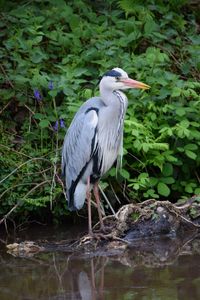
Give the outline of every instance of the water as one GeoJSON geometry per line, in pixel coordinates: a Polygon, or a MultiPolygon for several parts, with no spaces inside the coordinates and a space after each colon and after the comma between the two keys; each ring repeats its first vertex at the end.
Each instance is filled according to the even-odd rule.
{"type": "MultiPolygon", "coordinates": [[[[180,240],[171,240],[167,238],[161,238],[148,243],[140,242],[135,242],[132,248],[118,255],[112,256],[108,256],[104,254],[101,256],[95,256],[91,253],[84,253],[77,255],[72,253],[58,252],[44,252],[28,258],[22,257],[15,257],[7,253],[5,247],[1,244],[0,259],[0,300],[61,299],[101,300],[105,299],[118,300],[127,300],[131,299],[136,300],[161,300],[174,300],[178,299],[185,300],[196,300],[200,299],[200,251],[199,247],[200,243],[199,239],[184,241],[184,245],[180,246],[180,240]]],[[[20,233],[22,234],[14,239],[29,240],[45,239],[52,241],[69,238],[76,235],[80,232],[79,228],[66,229],[61,230],[49,228],[37,228],[20,233]]],[[[1,239],[5,243],[5,237],[1,239]]]]}

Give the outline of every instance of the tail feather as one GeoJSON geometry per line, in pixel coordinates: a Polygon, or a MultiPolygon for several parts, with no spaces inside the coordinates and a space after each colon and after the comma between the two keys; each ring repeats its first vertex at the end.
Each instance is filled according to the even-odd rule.
{"type": "Polygon", "coordinates": [[[86,188],[87,188],[86,184],[80,181],[79,181],[74,191],[74,193],[68,193],[68,208],[70,211],[74,211],[79,210],[83,207],[85,201],[86,195],[86,188]]]}

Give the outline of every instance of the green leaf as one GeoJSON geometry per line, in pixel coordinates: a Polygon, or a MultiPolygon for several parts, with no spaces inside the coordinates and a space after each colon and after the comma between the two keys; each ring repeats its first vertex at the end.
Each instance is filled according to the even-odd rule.
{"type": "Polygon", "coordinates": [[[198,148],[199,147],[195,144],[188,144],[184,146],[184,149],[187,150],[197,150],[198,148]]]}
{"type": "Polygon", "coordinates": [[[176,109],[176,113],[177,115],[182,117],[183,116],[186,114],[186,109],[184,107],[180,107],[176,109]]]}
{"type": "Polygon", "coordinates": [[[79,25],[80,27],[80,21],[79,16],[71,14],[73,15],[70,16],[69,23],[70,27],[72,31],[75,30],[79,25]]]}
{"type": "Polygon", "coordinates": [[[188,128],[190,124],[190,122],[186,119],[185,119],[180,122],[180,126],[184,128],[188,128]]]}
{"type": "Polygon", "coordinates": [[[188,183],[185,187],[185,191],[188,193],[193,194],[194,188],[192,184],[190,183],[188,183]]]}
{"type": "Polygon", "coordinates": [[[85,99],[88,99],[92,97],[92,90],[90,89],[85,89],[83,95],[85,99]]]}
{"type": "Polygon", "coordinates": [[[175,156],[168,154],[166,156],[166,160],[170,162],[177,162],[178,160],[175,156]]]}
{"type": "Polygon", "coordinates": [[[133,189],[138,190],[139,190],[140,186],[138,183],[135,183],[131,185],[133,188],[133,189]]]}
{"type": "Polygon", "coordinates": [[[185,153],[185,154],[190,158],[194,160],[197,158],[197,154],[191,151],[192,150],[187,150],[186,148],[185,153]]]}
{"type": "MultiPolygon", "coordinates": [[[[200,195],[200,186],[198,189],[197,187],[194,191],[195,195],[200,195]]],[[[196,197],[195,201],[196,200],[198,202],[200,202],[200,197],[196,197]]]]}
{"type": "Polygon", "coordinates": [[[176,180],[172,177],[163,177],[162,180],[163,183],[168,184],[173,184],[175,181],[176,180]]]}
{"type": "Polygon", "coordinates": [[[170,192],[170,190],[166,184],[162,182],[159,182],[157,186],[157,190],[159,194],[166,197],[169,196],[170,192]]]}
{"type": "Polygon", "coordinates": [[[167,177],[168,176],[172,175],[173,173],[173,168],[172,164],[168,163],[165,163],[163,167],[162,174],[167,177]]]}
{"type": "Polygon", "coordinates": [[[180,96],[181,92],[181,89],[178,87],[174,87],[171,94],[171,97],[176,97],[180,96]]]}
{"type": "Polygon", "coordinates": [[[35,119],[39,119],[40,120],[44,118],[44,114],[38,113],[36,113],[33,115],[35,119]]]}
{"type": "Polygon", "coordinates": [[[186,119],[182,120],[179,124],[176,125],[176,130],[177,134],[180,138],[189,137],[191,132],[190,131],[188,128],[190,126],[190,122],[186,119]]]}
{"type": "Polygon", "coordinates": [[[116,169],[115,168],[111,168],[109,172],[109,175],[113,177],[117,176],[116,175],[116,169]]]}
{"type": "Polygon", "coordinates": [[[153,186],[157,185],[158,181],[158,178],[154,177],[150,177],[150,185],[153,186]]]}
{"type": "Polygon", "coordinates": [[[48,120],[47,119],[43,119],[45,120],[41,120],[39,123],[39,126],[42,128],[47,128],[49,125],[50,124],[48,120]]]}
{"type": "Polygon", "coordinates": [[[129,179],[130,177],[130,176],[129,172],[124,169],[120,169],[119,172],[122,177],[126,179],[129,179]]]}
{"type": "Polygon", "coordinates": [[[156,194],[154,189],[149,189],[145,192],[147,193],[144,193],[144,197],[148,198],[149,197],[156,198],[156,199],[160,197],[156,194]]]}
{"type": "Polygon", "coordinates": [[[58,92],[55,88],[54,90],[51,90],[47,93],[54,98],[57,96],[58,92]]]}
{"type": "Polygon", "coordinates": [[[147,36],[151,34],[152,32],[156,30],[157,26],[157,25],[152,19],[148,19],[150,20],[147,20],[144,27],[145,35],[147,35],[147,36]]]}
{"type": "Polygon", "coordinates": [[[150,146],[151,145],[147,143],[143,143],[142,146],[142,148],[144,152],[148,152],[150,146]]]}

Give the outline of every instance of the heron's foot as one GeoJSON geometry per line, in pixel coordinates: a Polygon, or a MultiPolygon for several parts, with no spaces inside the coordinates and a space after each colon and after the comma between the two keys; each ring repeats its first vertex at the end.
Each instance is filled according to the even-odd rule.
{"type": "Polygon", "coordinates": [[[110,226],[101,225],[99,229],[97,229],[94,231],[95,233],[106,234],[110,234],[112,231],[112,227],[110,226]]]}
{"type": "Polygon", "coordinates": [[[110,240],[112,238],[110,234],[107,234],[99,232],[100,233],[94,233],[93,238],[97,240],[98,241],[104,241],[102,240],[106,241],[110,240]]]}
{"type": "Polygon", "coordinates": [[[93,240],[101,241],[104,240],[108,240],[112,238],[112,236],[109,232],[109,234],[104,233],[106,232],[98,231],[92,232],[94,231],[88,233],[88,237],[93,240]]]}

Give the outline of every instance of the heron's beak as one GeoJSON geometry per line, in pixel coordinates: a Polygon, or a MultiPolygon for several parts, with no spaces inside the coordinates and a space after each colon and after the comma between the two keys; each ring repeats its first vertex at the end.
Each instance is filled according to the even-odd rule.
{"type": "Polygon", "coordinates": [[[121,82],[125,84],[125,86],[132,88],[137,88],[147,90],[145,89],[150,89],[150,86],[141,82],[134,80],[130,78],[126,79],[122,79],[121,82]]]}

